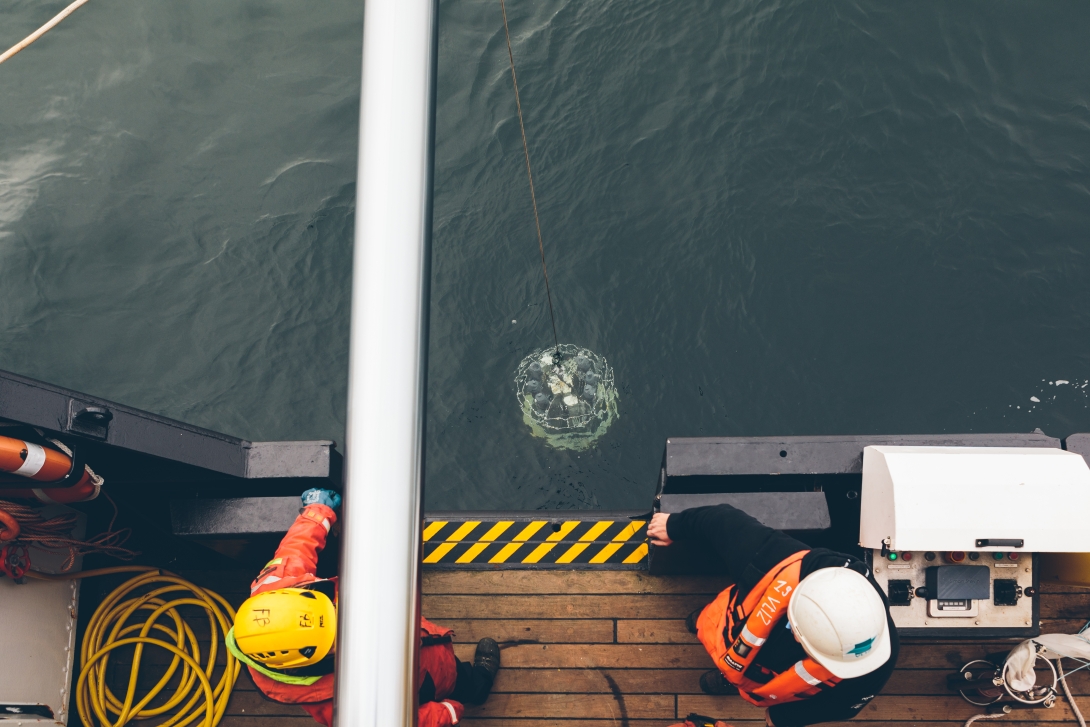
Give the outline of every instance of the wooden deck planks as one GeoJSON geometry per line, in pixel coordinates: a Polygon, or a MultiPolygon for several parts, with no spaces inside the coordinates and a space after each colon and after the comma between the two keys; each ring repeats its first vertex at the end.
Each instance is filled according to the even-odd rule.
{"type": "Polygon", "coordinates": [[[556,571],[497,570],[493,571],[428,571],[424,573],[424,594],[485,595],[554,594],[567,595],[590,594],[708,594],[714,597],[726,584],[721,578],[707,577],[680,577],[663,578],[636,571],[556,571]]]}
{"type": "Polygon", "coordinates": [[[476,644],[483,637],[490,637],[499,642],[516,642],[563,643],[570,644],[613,643],[615,639],[615,622],[611,619],[580,620],[556,619],[447,619],[442,622],[443,626],[453,629],[455,642],[476,644]]]}
{"type": "Polygon", "coordinates": [[[605,618],[634,619],[677,618],[679,613],[682,618],[696,608],[702,608],[711,598],[703,594],[622,594],[618,595],[598,594],[582,595],[497,595],[488,597],[459,595],[425,595],[423,599],[424,614],[432,621],[463,618],[467,615],[482,613],[481,608],[501,619],[521,618],[532,619],[565,618],[583,618],[600,619],[605,618]]]}
{"type": "MultiPolygon", "coordinates": [[[[659,719],[652,719],[648,720],[621,717],[598,719],[542,718],[496,718],[466,717],[459,723],[459,727],[620,727],[663,727],[677,720],[666,721],[659,719]]],[[[764,727],[765,723],[763,719],[759,721],[736,721],[732,723],[735,727],[764,727]]],[[[884,727],[889,723],[883,723],[884,727]]]]}
{"type": "MultiPolygon", "coordinates": [[[[709,660],[701,645],[670,645],[648,644],[637,645],[521,644],[502,649],[503,664],[511,668],[558,668],[562,669],[625,668],[668,669],[701,667],[710,668],[709,660]]],[[[461,645],[455,649],[459,659],[472,661],[474,646],[470,645],[461,645]]]]}
{"type": "MultiPolygon", "coordinates": [[[[518,634],[519,612],[529,628],[544,636],[535,643],[504,643],[503,667],[487,704],[469,708],[464,723],[469,727],[588,727],[669,725],[693,711],[724,718],[737,726],[763,724],[763,712],[737,697],[710,697],[699,692],[699,674],[712,667],[708,656],[684,626],[684,615],[708,602],[726,583],[716,578],[655,578],[643,573],[546,572],[500,571],[424,573],[425,615],[440,623],[446,614],[472,613],[474,617],[463,622],[475,635],[487,635],[493,624],[497,634],[518,634]],[[613,622],[613,640],[576,642],[544,637],[549,618],[568,624],[613,622]],[[670,715],[663,697],[674,698],[674,712],[670,715]]],[[[945,690],[945,675],[970,660],[1012,646],[1009,642],[904,641],[898,668],[884,691],[851,726],[959,725],[980,710],[945,690]]],[[[1071,632],[1081,627],[1083,613],[1090,615],[1090,595],[1052,588],[1041,596],[1044,631],[1071,632]]],[[[1001,720],[1021,725],[1053,723],[1074,718],[1064,702],[1052,710],[1019,711],[1001,720]]],[[[1083,672],[1072,677],[1071,684],[1076,695],[1090,696],[1090,674],[1083,672]]],[[[461,659],[472,658],[473,639],[459,635],[456,651],[461,659]]]]}
{"type": "Polygon", "coordinates": [[[673,721],[676,710],[676,696],[671,694],[640,695],[588,694],[512,694],[498,693],[491,696],[484,705],[468,708],[466,713],[478,717],[520,718],[554,718],[560,716],[567,718],[602,719],[620,721],[629,717],[659,720],[665,725],[673,721]]]}
{"type": "MultiPolygon", "coordinates": [[[[692,710],[729,720],[736,727],[761,727],[764,713],[737,697],[709,697],[699,692],[698,676],[712,666],[708,656],[684,626],[684,616],[707,603],[725,583],[717,578],[660,578],[633,571],[425,571],[423,578],[423,615],[455,630],[455,650],[461,659],[471,661],[476,640],[487,635],[502,643],[503,666],[487,703],[467,708],[464,727],[668,727],[692,710]]],[[[857,727],[891,727],[960,725],[978,710],[945,690],[945,675],[965,662],[1011,646],[1009,642],[904,641],[899,666],[883,693],[854,721],[841,724],[857,727]]],[[[225,727],[304,727],[312,722],[300,708],[263,700],[246,674],[242,674],[221,725],[225,727]]],[[[1044,631],[1076,632],[1090,615],[1090,592],[1046,586],[1040,600],[1044,631]]],[[[999,721],[1018,725],[1053,724],[1074,718],[1062,699],[1053,710],[1020,711],[999,721]]],[[[245,583],[239,588],[236,575],[188,573],[195,582],[229,591],[232,602],[245,598],[245,583]]],[[[1071,677],[1072,690],[1090,706],[1090,673],[1083,671],[1071,677]]],[[[112,670],[119,676],[128,674],[120,657],[112,670]]],[[[151,661],[169,661],[165,654],[151,661]]]]}

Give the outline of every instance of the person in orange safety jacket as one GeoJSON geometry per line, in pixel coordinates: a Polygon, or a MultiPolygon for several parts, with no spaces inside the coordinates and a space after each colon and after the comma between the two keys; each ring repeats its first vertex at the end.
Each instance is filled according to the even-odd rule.
{"type": "Polygon", "coordinates": [[[726,564],[730,583],[711,603],[686,617],[686,627],[705,648],[716,666],[700,678],[701,691],[714,695],[738,694],[746,702],[765,709],[766,723],[773,727],[796,727],[849,720],[865,708],[891,677],[899,651],[899,641],[884,591],[875,581],[868,565],[852,556],[823,548],[812,548],[782,532],[769,527],[727,503],[672,513],[654,513],[646,531],[654,547],[669,547],[676,541],[688,541],[698,554],[702,550],[718,556],[726,564]]]}
{"type": "MultiPolygon", "coordinates": [[[[229,651],[247,666],[254,683],[265,697],[276,702],[299,705],[324,727],[331,727],[333,712],[337,579],[320,579],[315,575],[319,558],[342,498],[331,490],[311,489],[302,494],[303,510],[283,538],[272,559],[251,583],[251,597],[241,605],[226,640],[229,651]]],[[[463,702],[479,704],[487,698],[500,662],[499,644],[488,638],[479,641],[473,665],[457,660],[453,648],[453,632],[421,618],[418,679],[419,699],[419,727],[447,727],[458,724],[464,711],[463,702]]]]}

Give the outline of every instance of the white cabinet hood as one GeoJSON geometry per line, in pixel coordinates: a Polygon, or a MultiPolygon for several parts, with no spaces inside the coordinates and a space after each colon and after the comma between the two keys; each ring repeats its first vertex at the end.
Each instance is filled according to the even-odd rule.
{"type": "Polygon", "coordinates": [[[864,449],[861,503],[860,546],[880,550],[884,540],[892,551],[967,551],[1090,552],[1090,470],[1081,455],[1057,449],[1031,448],[869,446],[864,449]],[[1011,541],[1023,541],[1022,547],[1015,547],[1011,541]]]}

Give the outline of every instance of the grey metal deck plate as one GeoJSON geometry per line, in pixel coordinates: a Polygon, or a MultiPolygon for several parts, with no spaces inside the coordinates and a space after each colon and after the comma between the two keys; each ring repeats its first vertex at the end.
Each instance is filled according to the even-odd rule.
{"type": "Polygon", "coordinates": [[[667,440],[664,462],[667,476],[775,474],[854,474],[862,472],[863,447],[874,445],[925,446],[1030,447],[1061,447],[1061,440],[1040,433],[1020,434],[1002,433],[996,434],[811,436],[788,437],[672,438],[667,440]]]}
{"type": "Polygon", "coordinates": [[[817,531],[831,527],[831,520],[824,492],[783,492],[761,493],[747,492],[741,493],[692,494],[663,495],[660,499],[660,511],[664,513],[675,513],[691,508],[728,504],[743,511],[769,527],[787,531],[817,531]]]}
{"type": "Polygon", "coordinates": [[[1064,448],[1068,451],[1080,454],[1090,465],[1090,433],[1076,433],[1068,436],[1064,441],[1064,448]]]}
{"type": "Polygon", "coordinates": [[[235,537],[255,535],[272,535],[285,533],[301,510],[301,502],[298,496],[266,497],[219,499],[206,498],[183,500],[171,500],[170,505],[172,528],[174,535],[190,537],[235,537]]]}

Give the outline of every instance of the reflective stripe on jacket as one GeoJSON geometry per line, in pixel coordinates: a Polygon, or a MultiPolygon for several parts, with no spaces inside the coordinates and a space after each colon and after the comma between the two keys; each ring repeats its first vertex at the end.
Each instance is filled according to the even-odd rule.
{"type": "Polygon", "coordinates": [[[737,589],[733,585],[724,590],[700,615],[697,623],[698,637],[727,681],[738,688],[741,696],[752,704],[763,707],[803,700],[837,684],[840,680],[810,657],[798,661],[790,669],[777,673],[755,663],[761,649],[775,628],[785,618],[789,601],[800,580],[801,561],[809,551],[803,550],[793,554],[776,565],[751,589],[741,603],[737,603],[737,589]]]}
{"type": "Polygon", "coordinates": [[[451,727],[458,724],[464,712],[464,707],[458,702],[450,700],[428,702],[420,705],[418,727],[451,727]]]}

